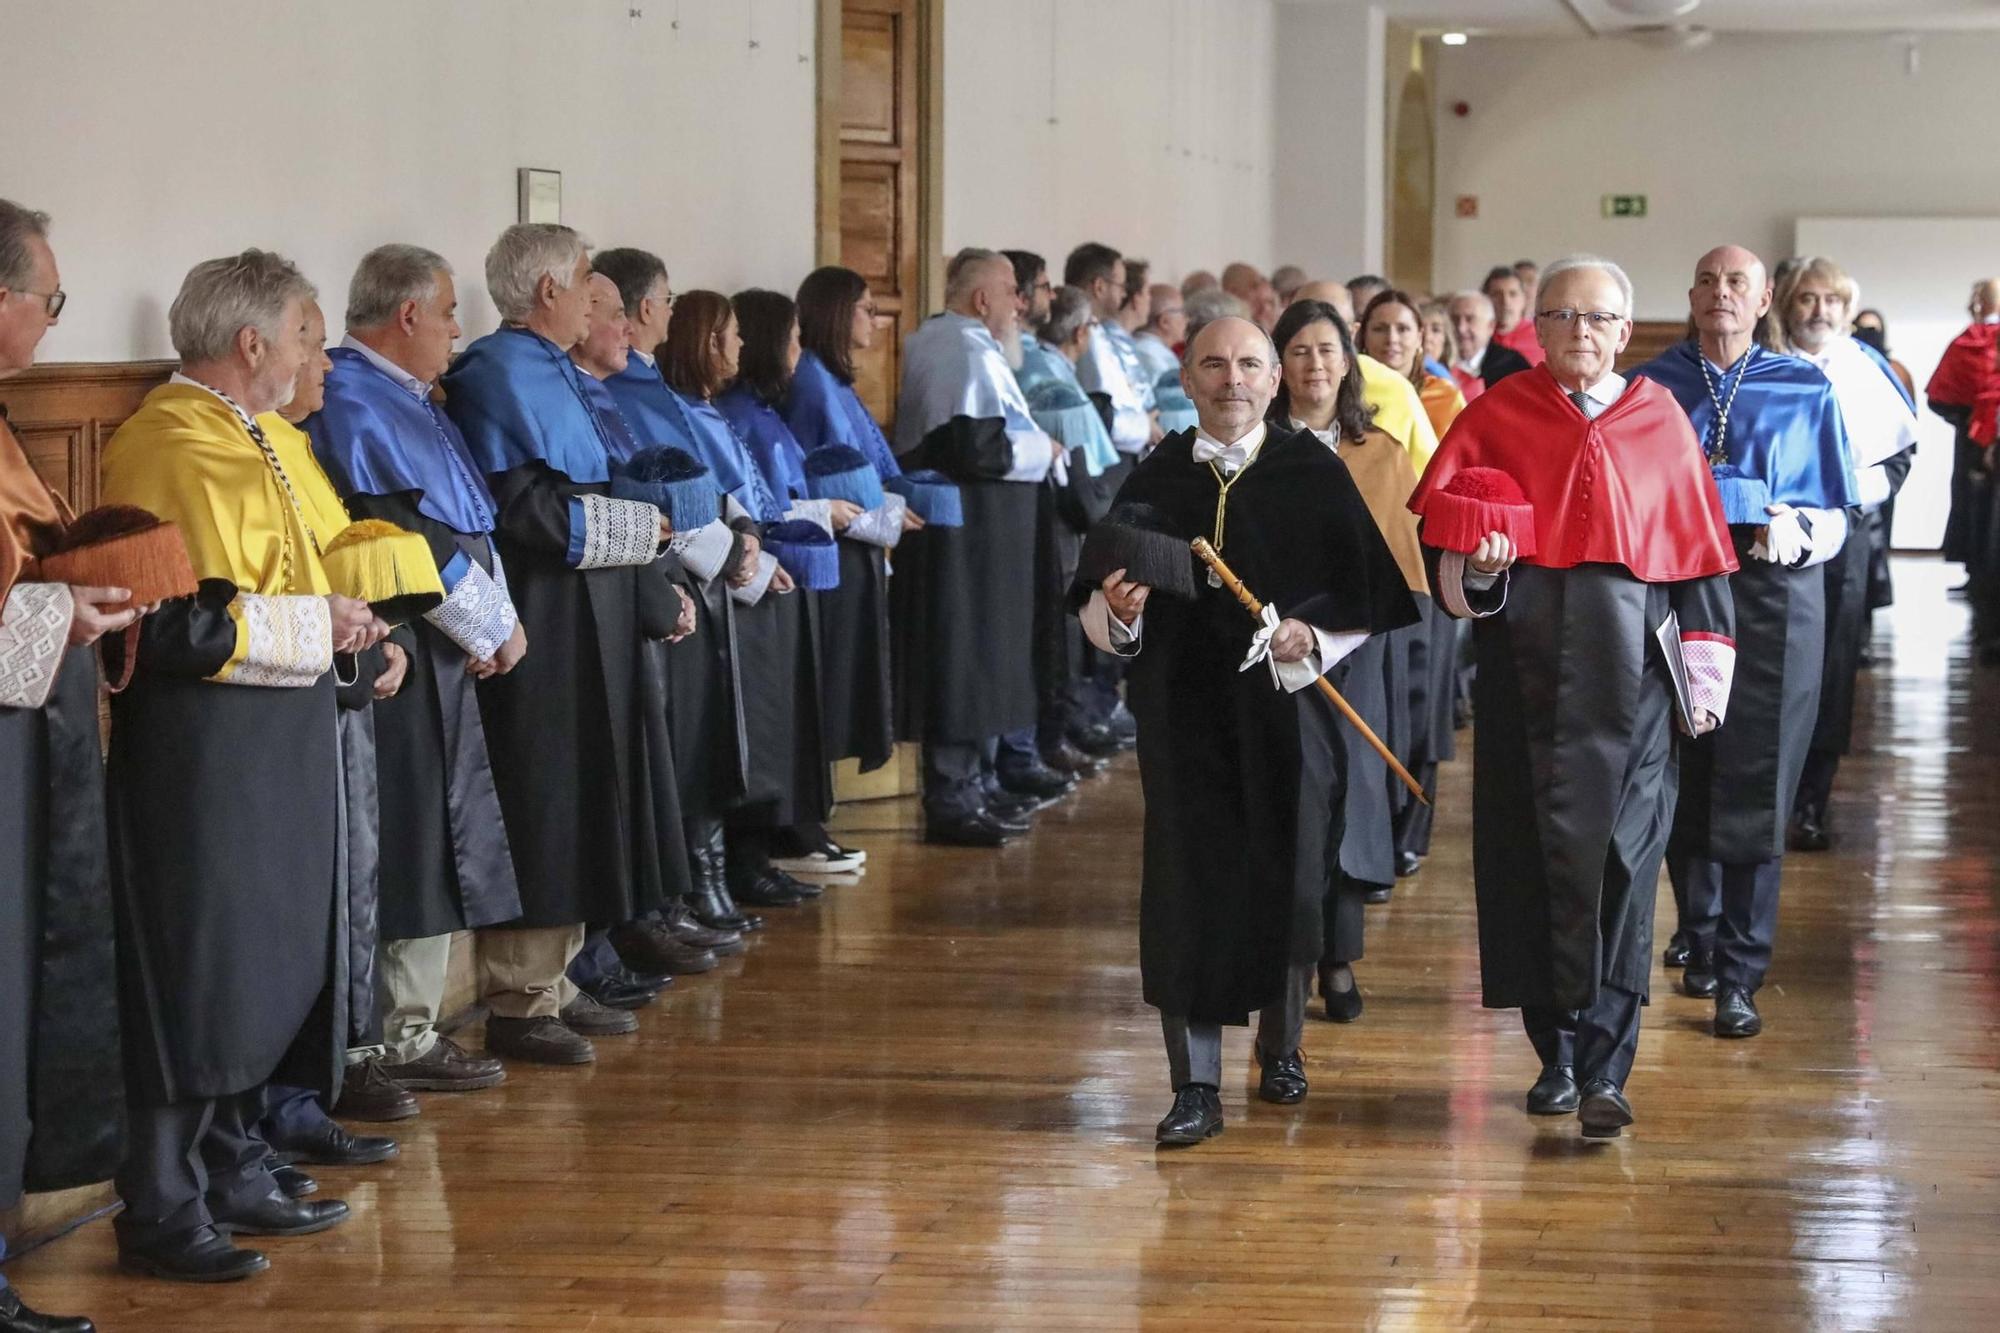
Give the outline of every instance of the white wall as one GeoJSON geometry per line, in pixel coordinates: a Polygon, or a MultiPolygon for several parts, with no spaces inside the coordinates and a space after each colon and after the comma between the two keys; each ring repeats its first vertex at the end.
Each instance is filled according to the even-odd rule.
{"type": "Polygon", "coordinates": [[[1315,278],[1345,279],[1364,272],[1380,272],[1383,266],[1385,114],[1384,19],[1379,7],[1322,3],[1288,3],[1279,10],[1276,84],[1285,91],[1276,130],[1280,169],[1274,186],[1276,262],[1298,264],[1315,278]]]}
{"type": "Polygon", "coordinates": [[[1058,271],[1072,246],[1095,239],[1151,261],[1156,279],[1176,281],[1187,271],[1244,259],[1268,269],[1274,258],[1272,233],[1274,16],[1271,0],[950,0],[945,7],[944,239],[947,251],[968,245],[1035,250],[1058,271]]]}
{"type": "Polygon", "coordinates": [[[163,313],[192,262],[255,244],[288,253],[314,278],[337,325],[353,263],[372,245],[395,239],[429,245],[455,263],[468,336],[496,322],[480,276],[486,247],[516,216],[516,167],[551,167],[563,172],[564,218],[601,245],[638,244],[665,256],[677,287],[792,286],[813,266],[814,66],[796,58],[812,50],[812,0],[154,0],[0,0],[1,85],[14,112],[0,164],[0,194],[55,214],[54,241],[71,305],[40,351],[44,360],[109,360],[170,355],[163,313]]]}
{"type": "MultiPolygon", "coordinates": [[[[1789,253],[1798,216],[1989,216],[2000,212],[2000,154],[1990,146],[1992,70],[2000,66],[2000,34],[1957,33],[1924,41],[1919,74],[1907,78],[1900,46],[1876,36],[1763,37],[1722,35],[1706,50],[1684,55],[1651,52],[1625,41],[1486,39],[1435,51],[1439,107],[1435,284],[1441,288],[1476,283],[1491,264],[1585,249],[1616,257],[1636,281],[1640,317],[1668,318],[1683,314],[1693,261],[1712,244],[1736,241],[1770,257],[1789,253]],[[1605,220],[1598,215],[1601,194],[1648,193],[1650,215],[1644,220],[1605,220]],[[1464,193],[1480,196],[1477,221],[1453,217],[1453,200],[1464,193]],[[1463,120],[1450,110],[1461,99],[1471,107],[1463,120]]],[[[1967,273],[1948,295],[1956,301],[1977,274],[1967,273]]]]}

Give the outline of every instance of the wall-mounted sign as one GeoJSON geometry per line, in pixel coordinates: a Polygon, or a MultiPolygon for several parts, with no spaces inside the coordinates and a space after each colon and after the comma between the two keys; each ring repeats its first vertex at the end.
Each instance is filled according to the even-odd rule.
{"type": "Polygon", "coordinates": [[[561,223],[561,176],[559,171],[546,169],[522,168],[518,171],[518,221],[524,223],[561,223]]]}
{"type": "Polygon", "coordinates": [[[1605,194],[1601,200],[1602,216],[1606,218],[1643,218],[1647,216],[1647,196],[1643,194],[1605,194]]]}
{"type": "Polygon", "coordinates": [[[1462,219],[1477,219],[1479,211],[1479,201],[1477,195],[1460,195],[1456,197],[1455,210],[1456,217],[1462,219]]]}

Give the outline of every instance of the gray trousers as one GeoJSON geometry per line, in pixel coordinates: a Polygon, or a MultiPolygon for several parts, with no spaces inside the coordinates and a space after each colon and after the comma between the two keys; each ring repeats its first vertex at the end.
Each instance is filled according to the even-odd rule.
{"type": "MultiPolygon", "coordinates": [[[[1161,1023],[1169,1062],[1172,1087],[1177,1094],[1189,1082],[1220,1088],[1222,1079],[1222,1025],[1191,1021],[1184,1016],[1161,1012],[1161,1023]]],[[[1279,1003],[1258,1012],[1257,1043],[1264,1051],[1279,1055],[1293,1053],[1301,1047],[1306,1004],[1315,969],[1311,964],[1300,964],[1288,969],[1284,993],[1279,1003]]]]}
{"type": "Polygon", "coordinates": [[[116,1175],[116,1188],[126,1207],[114,1221],[114,1229],[122,1242],[140,1246],[156,1245],[213,1222],[209,1206],[240,1207],[263,1198],[278,1188],[265,1166],[270,1149],[255,1129],[265,1109],[262,1086],[226,1097],[192,1099],[167,1105],[130,1105],[126,1156],[116,1175]]]}
{"type": "Polygon", "coordinates": [[[1699,949],[1713,951],[1718,984],[1741,987],[1753,993],[1761,987],[1773,956],[1778,919],[1782,857],[1754,864],[1733,864],[1695,858],[1669,868],[1684,903],[1682,929],[1699,949]]]}

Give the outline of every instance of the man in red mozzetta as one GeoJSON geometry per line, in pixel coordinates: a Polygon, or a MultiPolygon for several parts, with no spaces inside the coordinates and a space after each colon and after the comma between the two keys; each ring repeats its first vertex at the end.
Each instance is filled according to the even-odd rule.
{"type": "Polygon", "coordinates": [[[1668,654],[1685,665],[1685,709],[1695,735],[1722,723],[1734,669],[1733,616],[1726,576],[1736,568],[1728,527],[1698,440],[1672,394],[1648,380],[1627,381],[1611,369],[1631,334],[1631,284],[1617,265],[1582,256],[1553,263],[1543,274],[1537,327],[1547,361],[1491,388],[1457,417],[1409,504],[1419,514],[1438,605],[1477,622],[1474,859],[1484,1005],[1519,1009],[1543,1068],[1526,1101],[1531,1115],[1578,1113],[1586,1137],[1616,1137],[1633,1114],[1624,1094],[1648,988],[1655,893],[1676,794],[1674,746],[1677,689],[1668,654]],[[1657,634],[1675,616],[1678,633],[1657,634]]]}
{"type": "Polygon", "coordinates": [[[1983,387],[2000,376],[2000,367],[1996,367],[1996,340],[2000,340],[2000,277],[1975,283],[1967,308],[1973,322],[1948,345],[1924,390],[1929,409],[1953,425],[1956,435],[1950,490],[1950,506],[1943,543],[1943,557],[1948,561],[1972,564],[1974,494],[1984,463],[1984,452],[1970,434],[1971,420],[1983,387]]]}

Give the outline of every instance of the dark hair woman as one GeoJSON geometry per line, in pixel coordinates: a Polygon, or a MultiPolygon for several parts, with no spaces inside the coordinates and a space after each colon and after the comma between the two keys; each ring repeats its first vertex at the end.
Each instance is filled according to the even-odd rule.
{"type": "Polygon", "coordinates": [[[1452,379],[1431,374],[1425,367],[1425,317],[1421,305],[1407,292],[1394,288],[1382,291],[1369,301],[1359,320],[1361,350],[1406,377],[1411,381],[1439,438],[1443,436],[1466,402],[1462,392],[1452,379]]]}
{"type": "MultiPolygon", "coordinates": [[[[1406,507],[1417,480],[1407,450],[1372,425],[1373,412],[1364,401],[1361,373],[1351,333],[1339,312],[1325,301],[1297,301],[1281,315],[1273,331],[1282,380],[1269,412],[1276,429],[1310,429],[1344,461],[1413,592],[1428,591],[1414,517],[1406,507]]],[[[1363,906],[1371,894],[1385,896],[1396,876],[1395,812],[1387,764],[1347,727],[1347,780],[1343,796],[1344,828],[1336,869],[1323,906],[1324,938],[1318,979],[1329,1019],[1348,1022],[1359,1016],[1362,1005],[1351,964],[1363,957],[1363,906]]],[[[1393,718],[1407,709],[1407,690],[1391,680],[1392,640],[1401,646],[1400,660],[1407,661],[1406,639],[1423,626],[1374,636],[1344,661],[1343,693],[1373,729],[1393,739],[1401,734],[1393,718]]]]}

